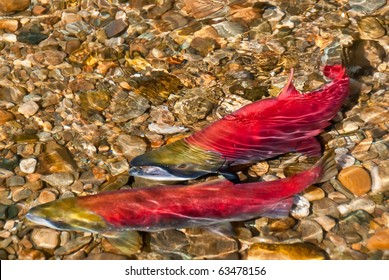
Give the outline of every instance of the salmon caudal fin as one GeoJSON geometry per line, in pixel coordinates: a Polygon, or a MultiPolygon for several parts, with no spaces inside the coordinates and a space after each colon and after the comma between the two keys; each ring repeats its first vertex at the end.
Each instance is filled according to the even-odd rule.
{"type": "Polygon", "coordinates": [[[333,149],[327,151],[317,163],[316,163],[314,168],[319,168],[320,172],[320,174],[316,182],[317,183],[321,183],[327,181],[333,177],[337,175],[338,171],[336,167],[335,157],[335,153],[333,149]]]}
{"type": "Polygon", "coordinates": [[[324,75],[329,78],[333,80],[337,80],[342,78],[346,75],[345,71],[346,71],[344,67],[342,65],[338,64],[336,65],[326,65],[323,70],[324,75]]]}

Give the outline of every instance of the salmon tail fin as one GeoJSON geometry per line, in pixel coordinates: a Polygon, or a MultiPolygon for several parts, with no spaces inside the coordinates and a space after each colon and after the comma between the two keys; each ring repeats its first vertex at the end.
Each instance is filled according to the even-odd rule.
{"type": "Polygon", "coordinates": [[[333,177],[337,175],[338,171],[336,167],[335,154],[335,153],[334,149],[330,149],[325,153],[319,161],[315,164],[315,168],[319,168],[320,170],[320,174],[317,180],[316,179],[316,183],[321,183],[327,181],[333,177]]]}
{"type": "Polygon", "coordinates": [[[342,65],[338,64],[336,65],[326,65],[323,70],[324,75],[332,80],[338,80],[342,78],[346,75],[346,70],[342,65]]]}

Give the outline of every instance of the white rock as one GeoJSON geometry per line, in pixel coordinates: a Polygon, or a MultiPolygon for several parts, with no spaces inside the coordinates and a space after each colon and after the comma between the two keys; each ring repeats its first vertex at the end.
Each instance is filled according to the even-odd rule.
{"type": "Polygon", "coordinates": [[[310,209],[310,203],[305,197],[301,196],[295,196],[294,201],[292,208],[290,212],[291,216],[297,219],[300,219],[308,216],[310,212],[309,207],[310,209]]]}
{"type": "Polygon", "coordinates": [[[34,115],[39,109],[39,105],[35,102],[31,100],[29,101],[28,101],[23,104],[18,108],[18,112],[22,114],[27,118],[34,115]]]}
{"type": "Polygon", "coordinates": [[[352,211],[352,207],[350,205],[344,204],[340,204],[342,205],[338,205],[338,207],[337,207],[341,216],[344,216],[348,214],[352,211]]]}
{"type": "Polygon", "coordinates": [[[8,33],[4,33],[6,34],[3,34],[3,39],[8,42],[15,43],[13,42],[17,42],[17,38],[15,34],[8,33]]]}
{"type": "Polygon", "coordinates": [[[20,169],[22,172],[30,174],[35,172],[36,167],[37,163],[37,160],[33,158],[29,158],[27,159],[23,159],[21,160],[19,165],[20,169]]]}

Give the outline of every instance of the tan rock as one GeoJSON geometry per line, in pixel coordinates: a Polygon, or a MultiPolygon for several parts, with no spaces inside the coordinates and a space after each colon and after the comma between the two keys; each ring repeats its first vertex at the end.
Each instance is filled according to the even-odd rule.
{"type": "Polygon", "coordinates": [[[365,194],[370,191],[372,183],[371,178],[368,172],[364,168],[357,166],[351,166],[344,169],[342,169],[338,175],[338,179],[342,184],[345,187],[357,196],[361,196],[365,194]]]}
{"type": "Polygon", "coordinates": [[[0,19],[0,29],[5,29],[6,31],[13,32],[17,31],[19,28],[19,22],[17,20],[9,19],[0,19]]]}
{"type": "Polygon", "coordinates": [[[312,259],[321,260],[326,259],[326,253],[316,246],[312,244],[308,243],[281,244],[280,244],[255,243],[248,249],[247,260],[305,260],[312,259]]]}
{"type": "MultiPolygon", "coordinates": [[[[0,125],[1,125],[9,121],[14,119],[14,115],[10,112],[2,110],[0,110],[0,125]]],[[[1,27],[1,22],[0,25],[1,27]]]]}
{"type": "Polygon", "coordinates": [[[59,232],[55,230],[47,228],[36,228],[38,229],[34,229],[31,235],[31,239],[36,246],[42,248],[48,249],[52,249],[56,248],[59,244],[59,232]]]}
{"type": "Polygon", "coordinates": [[[371,237],[367,240],[367,248],[370,250],[389,250],[389,229],[384,229],[382,230],[377,232],[371,237]]]}
{"type": "Polygon", "coordinates": [[[310,201],[318,200],[324,198],[325,196],[325,192],[320,188],[314,186],[310,186],[303,192],[303,196],[310,201]]]}
{"type": "Polygon", "coordinates": [[[38,202],[43,204],[44,203],[51,202],[49,201],[54,201],[56,199],[56,195],[52,192],[48,190],[43,190],[40,194],[38,198],[38,202]]]}
{"type": "Polygon", "coordinates": [[[31,2],[31,0],[11,0],[13,1],[7,0],[0,0],[0,12],[7,13],[12,13],[25,10],[30,6],[31,2]]]}
{"type": "Polygon", "coordinates": [[[22,250],[19,254],[19,256],[18,256],[20,260],[45,260],[45,256],[42,252],[38,250],[34,250],[26,249],[27,250],[22,250]]]}

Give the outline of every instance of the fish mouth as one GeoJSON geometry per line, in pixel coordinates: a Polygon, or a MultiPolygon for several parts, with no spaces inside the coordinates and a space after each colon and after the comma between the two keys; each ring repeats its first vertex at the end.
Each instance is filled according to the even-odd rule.
{"type": "Polygon", "coordinates": [[[167,168],[156,166],[134,166],[130,168],[129,172],[130,176],[139,177],[146,179],[161,181],[184,181],[194,179],[207,174],[207,172],[197,171],[184,171],[176,170],[171,168],[167,168]]]}

